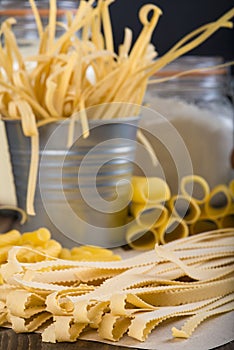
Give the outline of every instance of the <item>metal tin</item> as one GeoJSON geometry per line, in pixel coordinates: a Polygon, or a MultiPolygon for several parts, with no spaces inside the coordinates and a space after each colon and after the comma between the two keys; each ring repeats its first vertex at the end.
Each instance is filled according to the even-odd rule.
{"type": "MultiPolygon", "coordinates": [[[[127,207],[129,196],[129,185],[133,169],[133,162],[135,155],[135,140],[139,117],[105,120],[90,120],[90,136],[84,140],[80,123],[76,121],[74,136],[75,141],[71,148],[67,149],[67,141],[69,120],[48,124],[39,128],[40,142],[40,163],[35,200],[35,206],[36,216],[30,216],[21,230],[31,231],[43,226],[50,229],[54,238],[66,246],[72,247],[74,243],[89,244],[111,247],[125,244],[125,227],[127,216],[127,207]]],[[[5,121],[15,182],[18,204],[19,208],[26,209],[27,184],[31,151],[30,138],[24,136],[20,121],[5,121]]]]}

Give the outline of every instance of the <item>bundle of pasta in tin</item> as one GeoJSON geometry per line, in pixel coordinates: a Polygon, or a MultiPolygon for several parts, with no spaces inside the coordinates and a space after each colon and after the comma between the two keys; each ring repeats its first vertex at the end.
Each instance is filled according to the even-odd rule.
{"type": "MultiPolygon", "coordinates": [[[[85,109],[97,105],[104,105],[101,111],[90,118],[97,119],[110,119],[118,117],[134,116],[139,114],[149,78],[169,63],[199,45],[214,33],[221,28],[232,28],[231,20],[234,15],[234,8],[215,21],[204,25],[183,38],[161,57],[157,57],[155,49],[151,43],[151,38],[162,11],[153,4],[146,4],[140,9],[139,18],[142,25],[142,29],[134,44],[132,38],[132,31],[127,27],[125,31],[123,43],[119,47],[118,52],[114,51],[114,40],[109,11],[109,7],[113,0],[100,0],[94,5],[94,0],[80,1],[79,6],[75,14],[67,13],[67,21],[66,25],[57,22],[57,5],[56,0],[50,0],[50,8],[48,25],[44,28],[35,0],[29,0],[34,14],[38,30],[39,40],[38,51],[31,57],[23,58],[14,35],[15,18],[10,18],[1,24],[0,59],[0,115],[6,119],[16,119],[21,120],[24,135],[31,138],[31,165],[28,178],[27,214],[35,216],[34,203],[39,157],[38,158],[40,126],[67,118],[71,120],[68,145],[72,145],[74,121],[78,114],[82,125],[84,137],[88,137],[89,133],[88,117],[85,109]],[[59,24],[63,26],[64,30],[60,37],[56,38],[56,28],[59,24]],[[87,74],[88,70],[93,72],[94,79],[90,80],[87,74]],[[35,66],[28,68],[27,62],[33,62],[35,66]],[[76,35],[79,30],[81,38],[76,35]]],[[[151,154],[152,150],[140,131],[138,134],[140,141],[146,144],[151,154]]]]}
{"type": "Polygon", "coordinates": [[[167,184],[163,179],[154,177],[150,178],[134,176],[132,181],[133,195],[129,210],[131,215],[127,230],[126,239],[129,245],[134,249],[143,250],[152,249],[156,243],[164,244],[174,240],[198,233],[223,228],[234,227],[233,181],[228,185],[218,185],[211,190],[206,180],[200,176],[194,175],[183,177],[180,183],[178,195],[172,195],[167,184]]]}

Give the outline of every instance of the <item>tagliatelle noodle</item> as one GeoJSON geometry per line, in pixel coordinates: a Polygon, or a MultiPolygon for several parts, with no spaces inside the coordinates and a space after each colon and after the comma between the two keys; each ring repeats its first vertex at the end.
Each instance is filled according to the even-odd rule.
{"type": "MultiPolygon", "coordinates": [[[[31,264],[18,262],[17,257],[20,247],[13,248],[10,252],[8,263],[2,266],[2,272],[5,282],[10,282],[14,291],[19,289],[31,294],[31,304],[25,303],[26,297],[17,310],[26,316],[31,313],[26,309],[32,306],[33,300],[39,305],[35,310],[35,314],[29,319],[10,313],[13,329],[20,331],[31,331],[37,329],[44,320],[52,320],[53,315],[53,323],[44,330],[42,336],[43,341],[75,341],[87,325],[91,326],[99,332],[99,336],[116,341],[127,331],[129,336],[144,341],[152,330],[160,323],[169,318],[190,315],[195,318],[188,327],[186,334],[191,335],[198,322],[196,320],[205,320],[207,315],[218,315],[222,312],[228,312],[233,309],[232,300],[234,271],[233,266],[234,260],[233,229],[226,229],[209,232],[174,241],[162,247],[156,246],[155,251],[143,253],[136,257],[114,262],[78,262],[54,259],[31,264]],[[80,285],[74,289],[74,273],[88,274],[91,268],[97,275],[102,271],[106,279],[102,284],[92,284],[90,279],[88,287],[77,280],[80,285]],[[118,274],[108,278],[105,269],[114,271],[118,274]],[[183,282],[177,279],[185,275],[194,279],[183,282]],[[60,284],[61,280],[66,281],[73,282],[70,287],[60,284]],[[43,305],[44,299],[46,305],[45,310],[38,314],[39,306],[43,305]],[[62,327],[65,332],[58,332],[62,327]],[[35,294],[40,296],[36,299],[35,294]]],[[[8,292],[0,299],[9,303],[16,300],[12,294],[7,302],[8,292]]],[[[9,288],[6,283],[5,291],[9,288]]]]}
{"type": "Polygon", "coordinates": [[[177,58],[181,55],[191,50],[212,35],[217,29],[221,27],[232,28],[233,24],[229,21],[234,15],[234,9],[231,9],[218,20],[216,22],[210,23],[199,28],[187,35],[182,39],[175,45],[165,54],[161,58],[157,63],[151,64],[152,68],[148,74],[151,75],[155,73],[160,69],[173,60],[177,58]]]}
{"type": "MultiPolygon", "coordinates": [[[[147,338],[149,334],[157,325],[166,320],[173,317],[186,316],[196,314],[198,310],[202,309],[207,307],[207,301],[204,302],[199,302],[191,304],[180,305],[173,308],[164,308],[161,310],[157,310],[153,312],[145,314],[140,315],[136,315],[129,328],[128,335],[143,342],[147,338]]],[[[176,333],[173,334],[176,336],[176,333]]],[[[215,316],[215,309],[214,314],[215,316]]]]}
{"type": "Polygon", "coordinates": [[[202,322],[209,317],[219,314],[234,310],[234,295],[233,293],[230,295],[225,297],[220,301],[215,302],[219,305],[214,307],[216,308],[209,310],[202,310],[197,313],[193,316],[182,326],[181,330],[179,330],[174,327],[172,329],[173,336],[176,337],[189,338],[197,326],[201,324],[201,322],[202,322]],[[224,304],[229,303],[228,307],[224,304]]]}

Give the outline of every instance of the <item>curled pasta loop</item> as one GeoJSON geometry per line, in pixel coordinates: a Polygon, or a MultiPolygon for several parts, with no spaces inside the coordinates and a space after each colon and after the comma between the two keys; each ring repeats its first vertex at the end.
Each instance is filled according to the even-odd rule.
{"type": "Polygon", "coordinates": [[[133,248],[134,249],[143,251],[145,250],[149,250],[154,248],[155,244],[159,242],[158,240],[158,236],[157,231],[155,228],[150,228],[139,226],[137,223],[133,222],[129,227],[126,233],[126,240],[129,246],[133,248]]]}
{"type": "Polygon", "coordinates": [[[227,186],[225,185],[219,185],[215,187],[214,187],[210,194],[209,198],[204,205],[204,209],[208,217],[216,219],[226,215],[230,210],[231,209],[232,201],[231,195],[229,190],[227,186]]]}
{"type": "Polygon", "coordinates": [[[134,217],[135,218],[138,225],[144,227],[149,227],[153,226],[155,228],[163,224],[168,218],[169,214],[167,209],[164,205],[158,204],[153,204],[143,205],[145,204],[132,203],[130,206],[130,212],[134,217]]]}
{"type": "Polygon", "coordinates": [[[180,189],[182,194],[186,196],[192,196],[193,200],[195,200],[197,204],[202,204],[206,202],[208,198],[210,193],[210,189],[209,185],[206,180],[202,177],[197,175],[193,175],[189,176],[186,176],[182,178],[180,185],[180,189]],[[202,196],[197,197],[194,193],[194,187],[197,183],[202,191],[202,196]]]}
{"type": "Polygon", "coordinates": [[[176,195],[171,197],[171,198],[168,202],[168,206],[173,214],[183,219],[187,224],[191,224],[197,221],[201,214],[201,210],[199,206],[194,199],[185,195],[176,195]]]}
{"type": "Polygon", "coordinates": [[[189,230],[188,226],[185,221],[179,218],[173,217],[171,217],[165,225],[160,226],[157,230],[160,243],[165,244],[181,238],[187,238],[189,234],[189,230]]]}

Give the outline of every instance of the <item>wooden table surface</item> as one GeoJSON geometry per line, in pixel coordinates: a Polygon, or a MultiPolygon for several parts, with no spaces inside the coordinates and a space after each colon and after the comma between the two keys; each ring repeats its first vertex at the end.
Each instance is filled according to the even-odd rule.
{"type": "MultiPolygon", "coordinates": [[[[87,350],[129,350],[130,348],[119,346],[106,344],[95,342],[80,340],[74,343],[58,343],[54,344],[46,343],[42,343],[40,334],[30,333],[32,334],[16,334],[13,330],[5,328],[0,328],[0,350],[74,350],[78,349],[87,350]]],[[[12,217],[9,217],[0,213],[0,233],[6,232],[12,228],[12,217]]],[[[219,347],[216,347],[215,350],[234,350],[234,340],[229,343],[219,347]]],[[[234,330],[233,332],[233,339],[234,337],[234,330]]],[[[134,350],[133,348],[130,349],[134,350]]],[[[180,349],[183,350],[183,348],[180,349]]]]}

